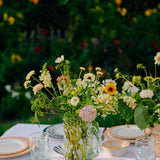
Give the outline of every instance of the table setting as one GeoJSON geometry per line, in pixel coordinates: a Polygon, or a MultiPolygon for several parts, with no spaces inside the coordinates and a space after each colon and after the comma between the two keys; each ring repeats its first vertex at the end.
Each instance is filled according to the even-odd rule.
{"type": "MultiPolygon", "coordinates": [[[[14,160],[30,160],[31,153],[30,152],[31,148],[28,146],[29,140],[29,136],[33,133],[41,133],[46,135],[47,130],[49,130],[48,136],[49,158],[51,160],[64,160],[65,158],[64,153],[65,155],[64,148],[64,142],[63,127],[63,123],[51,125],[26,124],[20,123],[12,127],[4,133],[0,139],[0,147],[3,148],[2,145],[4,139],[8,140],[10,136],[11,138],[12,136],[13,140],[5,144],[8,148],[9,149],[3,149],[4,154],[2,156],[1,149],[0,152],[0,159],[5,160],[3,159],[14,160]],[[15,148],[14,152],[13,150],[13,145],[15,148]],[[5,153],[6,151],[7,150],[7,153],[5,153]]],[[[104,137],[102,140],[102,145],[101,150],[98,156],[92,159],[95,160],[107,160],[105,159],[112,160],[116,159],[123,160],[134,160],[135,158],[135,140],[134,142],[130,142],[125,139],[118,139],[117,137],[107,138],[106,133],[107,132],[112,129],[115,130],[116,126],[115,127],[108,128],[100,127],[100,135],[104,135],[104,137]],[[119,146],[123,146],[122,148],[116,146],[115,151],[113,154],[113,149],[108,149],[118,144],[119,146]],[[116,148],[120,148],[120,155],[116,148]],[[125,144],[120,142],[125,140],[125,144]],[[106,146],[109,145],[110,147],[106,146]],[[108,143],[110,144],[105,144],[108,143]]],[[[146,137],[144,131],[140,131],[133,125],[135,128],[132,127],[128,129],[128,133],[130,130],[134,130],[134,132],[132,136],[139,136],[137,137],[142,138],[146,137]]],[[[122,133],[121,128],[119,132],[118,130],[118,135],[122,137],[122,133]]],[[[124,127],[124,125],[120,126],[116,127],[119,128],[124,127]]],[[[147,134],[151,134],[150,128],[147,134]]],[[[123,136],[126,138],[127,133],[123,136]]],[[[160,156],[155,159],[160,159],[160,156]]]]}
{"type": "MultiPolygon", "coordinates": [[[[32,88],[34,96],[31,102],[31,109],[34,113],[34,117],[32,117],[32,123],[37,121],[37,125],[33,124],[17,124],[7,131],[4,134],[0,140],[0,158],[3,159],[16,157],[16,159],[21,158],[29,160],[48,160],[52,159],[79,160],[87,160],[120,159],[155,160],[160,154],[160,127],[159,123],[160,117],[160,112],[159,108],[160,104],[158,95],[159,89],[158,77],[153,78],[146,76],[143,80],[148,82],[143,84],[141,76],[133,76],[131,81],[129,81],[130,77],[124,75],[115,68],[116,79],[107,79],[103,80],[101,79],[102,73],[100,67],[96,67],[93,74],[90,70],[86,72],[84,67],[80,67],[80,72],[78,76],[71,74],[70,67],[70,61],[66,59],[62,55],[55,60],[57,70],[60,71],[61,75],[57,77],[56,82],[52,82],[52,78],[45,63],[40,71],[40,76],[37,76],[36,70],[31,70],[26,76],[24,87],[27,89],[32,88]],[[122,113],[123,117],[127,116],[124,124],[119,125],[99,127],[99,123],[96,118],[104,119],[110,114],[114,115],[122,113]],[[51,114],[60,113],[63,117],[63,123],[50,125],[38,125],[39,120],[38,117],[49,113],[51,114]],[[122,91],[118,90],[117,79],[123,79],[122,91]],[[134,124],[128,123],[132,120],[134,119],[134,124]],[[126,108],[125,113],[123,108],[126,108]]],[[[145,66],[140,64],[136,67],[143,70],[147,73],[145,66]]],[[[160,53],[158,53],[154,58],[156,67],[157,58],[160,58],[160,53]]]]}

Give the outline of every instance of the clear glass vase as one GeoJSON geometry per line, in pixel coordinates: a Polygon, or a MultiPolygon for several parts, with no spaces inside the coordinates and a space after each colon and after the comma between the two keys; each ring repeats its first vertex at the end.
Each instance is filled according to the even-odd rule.
{"type": "Polygon", "coordinates": [[[98,124],[96,121],[90,122],[85,122],[80,119],[82,118],[64,117],[63,122],[64,120],[64,140],[65,156],[65,160],[90,160],[99,155],[101,148],[102,140],[101,142],[101,137],[100,137],[98,124]]]}

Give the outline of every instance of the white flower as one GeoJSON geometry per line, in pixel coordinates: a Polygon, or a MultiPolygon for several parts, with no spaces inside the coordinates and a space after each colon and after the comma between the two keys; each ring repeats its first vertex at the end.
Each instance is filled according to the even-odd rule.
{"type": "Polygon", "coordinates": [[[87,84],[86,81],[82,80],[84,81],[81,81],[81,86],[82,84],[83,88],[86,88],[87,84]]]}
{"type": "Polygon", "coordinates": [[[157,52],[156,56],[154,57],[155,63],[155,64],[159,65],[160,63],[160,52],[157,52]]]}
{"type": "Polygon", "coordinates": [[[103,80],[103,83],[106,87],[107,84],[112,83],[116,86],[117,84],[114,80],[110,79],[105,79],[107,80],[103,80]]]}
{"type": "Polygon", "coordinates": [[[11,85],[5,85],[5,88],[7,92],[11,92],[11,85]]]}
{"type": "Polygon", "coordinates": [[[109,100],[109,95],[107,94],[100,94],[102,95],[98,95],[97,101],[100,103],[106,103],[106,105],[109,101],[108,98],[109,100]]]}
{"type": "Polygon", "coordinates": [[[140,93],[140,97],[143,98],[152,98],[154,94],[154,92],[152,90],[148,89],[146,90],[142,90],[140,93]]]}
{"type": "Polygon", "coordinates": [[[158,109],[154,112],[156,113],[160,113],[160,109],[158,109]]]}
{"type": "Polygon", "coordinates": [[[20,94],[20,93],[16,91],[12,91],[11,93],[13,94],[11,95],[13,99],[14,98],[17,97],[18,98],[20,94]]]}
{"type": "Polygon", "coordinates": [[[94,81],[95,79],[95,75],[91,73],[86,73],[84,76],[84,80],[90,81],[94,81]]]}
{"type": "Polygon", "coordinates": [[[50,87],[51,83],[51,79],[52,79],[50,74],[48,70],[45,74],[43,72],[40,77],[39,75],[40,80],[43,81],[44,86],[46,87],[50,87]]]}
{"type": "Polygon", "coordinates": [[[31,94],[28,90],[26,93],[25,91],[25,96],[27,99],[31,99],[31,94]]]}
{"type": "Polygon", "coordinates": [[[40,91],[43,87],[43,85],[42,84],[38,84],[34,86],[33,89],[34,95],[36,95],[36,93],[40,91]]]}
{"type": "Polygon", "coordinates": [[[97,113],[96,109],[95,109],[90,105],[86,105],[88,106],[83,106],[85,107],[81,108],[79,115],[79,117],[81,117],[83,121],[88,122],[93,122],[91,121],[95,120],[96,116],[97,118],[97,113]]]}
{"type": "Polygon", "coordinates": [[[138,105],[135,103],[130,103],[129,107],[131,107],[132,109],[136,109],[134,108],[138,105]]]}
{"type": "Polygon", "coordinates": [[[55,61],[55,63],[62,63],[60,62],[64,61],[64,55],[61,55],[61,57],[58,57],[55,61]]]}
{"type": "Polygon", "coordinates": [[[79,98],[77,97],[72,97],[71,101],[71,105],[76,106],[77,106],[77,105],[79,102],[79,98]]]}
{"type": "Polygon", "coordinates": [[[139,90],[136,86],[135,87],[133,83],[129,82],[125,82],[123,86],[124,90],[128,92],[132,92],[130,93],[134,92],[135,92],[135,93],[139,91],[139,90]]]}
{"type": "Polygon", "coordinates": [[[34,73],[35,75],[35,71],[33,70],[29,72],[26,77],[26,80],[29,80],[34,73]]]}

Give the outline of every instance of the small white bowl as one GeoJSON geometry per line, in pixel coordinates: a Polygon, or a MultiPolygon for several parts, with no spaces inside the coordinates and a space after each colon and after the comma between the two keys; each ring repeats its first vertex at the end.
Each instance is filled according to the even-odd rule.
{"type": "Polygon", "coordinates": [[[127,151],[129,146],[130,146],[130,143],[128,141],[122,140],[108,140],[110,141],[106,141],[102,143],[102,146],[106,152],[109,156],[114,156],[119,157],[124,155],[124,153],[125,155],[127,151]]]}

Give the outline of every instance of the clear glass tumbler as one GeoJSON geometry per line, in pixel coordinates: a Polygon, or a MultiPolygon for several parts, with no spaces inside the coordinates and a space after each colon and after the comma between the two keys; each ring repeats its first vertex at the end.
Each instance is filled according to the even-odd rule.
{"type": "Polygon", "coordinates": [[[47,133],[43,134],[42,132],[33,132],[35,133],[31,133],[29,137],[30,145],[30,160],[50,160],[49,142],[48,134],[47,133]]]}
{"type": "Polygon", "coordinates": [[[137,138],[135,142],[135,154],[136,160],[155,160],[156,158],[156,141],[154,137],[152,136],[150,137],[145,137],[137,138]]]}

